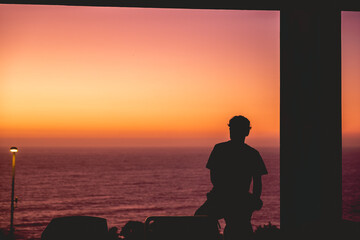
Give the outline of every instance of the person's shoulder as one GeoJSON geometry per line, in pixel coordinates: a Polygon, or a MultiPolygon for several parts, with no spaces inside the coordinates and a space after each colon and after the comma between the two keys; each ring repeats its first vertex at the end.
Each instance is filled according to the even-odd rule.
{"type": "Polygon", "coordinates": [[[258,150],[257,150],[254,148],[246,144],[244,146],[246,147],[244,147],[246,150],[247,151],[254,154],[259,154],[258,150]]]}
{"type": "Polygon", "coordinates": [[[226,148],[230,145],[230,141],[225,141],[227,142],[222,142],[218,143],[213,147],[215,148],[220,148],[218,149],[226,148]]]}

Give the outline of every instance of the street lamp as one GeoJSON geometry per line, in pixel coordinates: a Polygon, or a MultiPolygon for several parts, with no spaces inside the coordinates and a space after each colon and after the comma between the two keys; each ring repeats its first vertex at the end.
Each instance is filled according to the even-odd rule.
{"type": "Polygon", "coordinates": [[[14,194],[15,176],[15,155],[18,151],[19,150],[15,147],[11,147],[10,150],[10,151],[13,155],[12,162],[12,185],[11,202],[11,211],[10,228],[10,234],[13,235],[14,231],[13,221],[14,209],[14,194]]]}

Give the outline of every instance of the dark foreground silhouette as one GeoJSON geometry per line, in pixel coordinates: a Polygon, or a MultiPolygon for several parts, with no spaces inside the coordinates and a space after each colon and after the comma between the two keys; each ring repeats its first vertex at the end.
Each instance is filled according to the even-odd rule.
{"type": "Polygon", "coordinates": [[[253,230],[251,224],[251,219],[252,213],[256,210],[260,210],[263,204],[260,198],[262,190],[262,183],[261,176],[267,174],[267,170],[259,152],[245,143],[245,139],[249,134],[251,128],[249,120],[242,116],[236,116],[230,119],[228,126],[230,130],[230,141],[216,144],[211,153],[206,166],[210,171],[210,179],[213,185],[212,189],[207,195],[207,200],[195,213],[195,215],[206,215],[218,219],[225,219],[226,225],[224,232],[224,240],[236,240],[240,239],[247,240],[252,238],[253,234],[253,230]],[[252,193],[249,193],[251,182],[253,183],[252,193]]]}
{"type": "Polygon", "coordinates": [[[119,235],[120,235],[121,239],[128,240],[135,240],[144,239],[145,233],[144,229],[145,227],[144,223],[143,222],[135,221],[130,221],[126,223],[122,228],[119,235]]]}
{"type": "Polygon", "coordinates": [[[220,240],[220,234],[217,221],[216,219],[206,216],[157,216],[146,218],[145,225],[145,240],[170,240],[168,239],[176,240],[197,240],[201,239],[212,240],[220,240]]]}
{"type": "MultiPolygon", "coordinates": [[[[324,226],[322,231],[315,236],[312,233],[310,229],[304,229],[304,233],[290,233],[286,234],[277,227],[270,223],[266,225],[258,226],[255,230],[253,236],[254,240],[270,240],[305,239],[327,239],[328,234],[330,229],[324,226]]],[[[122,228],[119,235],[117,227],[113,227],[100,238],[98,240],[145,240],[144,230],[146,225],[142,222],[134,221],[129,221],[122,228]]],[[[340,239],[347,240],[360,238],[360,222],[354,222],[346,220],[342,220],[338,227],[338,235],[334,238],[335,236],[329,239],[340,239]]],[[[15,230],[15,234],[12,238],[9,234],[9,230],[0,229],[0,240],[6,240],[29,239],[28,237],[18,235],[15,230]]],[[[178,228],[175,234],[188,231],[178,224],[178,228]]],[[[87,233],[81,234],[77,240],[88,240],[87,233]]],[[[59,228],[58,231],[67,231],[67,229],[59,228]]],[[[219,240],[223,240],[223,236],[219,234],[219,240]]],[[[80,228],[79,231],[83,231],[85,230],[80,228]]],[[[184,237],[186,240],[191,238],[184,237]]],[[[159,231],[163,231],[160,227],[159,231]]],[[[90,228],[91,225],[87,226],[90,228]]]]}
{"type": "Polygon", "coordinates": [[[117,228],[113,227],[108,230],[107,227],[106,219],[86,216],[72,216],[66,217],[56,218],[52,220],[42,233],[41,240],[113,240],[117,239],[136,240],[166,240],[170,239],[175,240],[197,240],[201,239],[212,240],[217,240],[221,239],[216,219],[205,216],[170,216],[148,217],[145,223],[134,221],[129,221],[124,227],[123,226],[119,234],[117,228]]]}
{"type": "Polygon", "coordinates": [[[106,219],[96,217],[84,216],[71,216],[65,217],[54,218],[48,225],[43,232],[41,236],[41,240],[61,240],[65,239],[70,240],[77,240],[82,239],[93,240],[109,238],[109,233],[106,219]]]}

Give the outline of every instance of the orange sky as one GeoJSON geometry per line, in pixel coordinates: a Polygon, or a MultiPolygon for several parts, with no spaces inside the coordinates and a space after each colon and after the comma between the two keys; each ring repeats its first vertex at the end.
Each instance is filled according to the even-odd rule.
{"type": "MultiPolygon", "coordinates": [[[[279,96],[280,66],[279,11],[245,11],[109,8],[54,6],[0,5],[0,117],[1,145],[25,145],[29,144],[56,145],[76,144],[145,145],[212,145],[217,141],[228,140],[227,120],[234,115],[242,114],[250,118],[253,128],[248,142],[256,144],[278,144],[279,128],[279,96]]],[[[345,118],[346,113],[355,111],[344,106],[344,131],[348,133],[360,133],[359,119],[345,118]]],[[[343,79],[359,80],[359,71],[354,64],[343,72],[343,79]]],[[[348,54],[359,62],[359,54],[354,55],[352,46],[348,54]]],[[[353,86],[348,89],[344,83],[344,91],[354,91],[353,86]]],[[[353,22],[359,23],[359,18],[355,15],[353,22]]],[[[360,41],[354,39],[352,45],[360,41]]]]}
{"type": "Polygon", "coordinates": [[[355,145],[360,146],[360,12],[343,12],[342,15],[342,105],[343,145],[355,145]]]}

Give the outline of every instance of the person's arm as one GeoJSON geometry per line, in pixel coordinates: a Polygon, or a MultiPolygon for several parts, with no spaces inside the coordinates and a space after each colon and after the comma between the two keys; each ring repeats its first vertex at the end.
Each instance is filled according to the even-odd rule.
{"type": "Polygon", "coordinates": [[[213,186],[215,187],[217,183],[217,178],[216,171],[214,170],[210,170],[210,179],[213,186]]]}
{"type": "Polygon", "coordinates": [[[262,184],[261,175],[257,175],[253,176],[253,193],[254,197],[259,198],[259,200],[262,192],[262,184]]]}
{"type": "Polygon", "coordinates": [[[215,145],[209,157],[209,159],[206,166],[210,171],[210,178],[211,182],[213,185],[214,186],[216,185],[216,181],[217,179],[215,171],[216,171],[216,148],[217,146],[215,145]]]}

